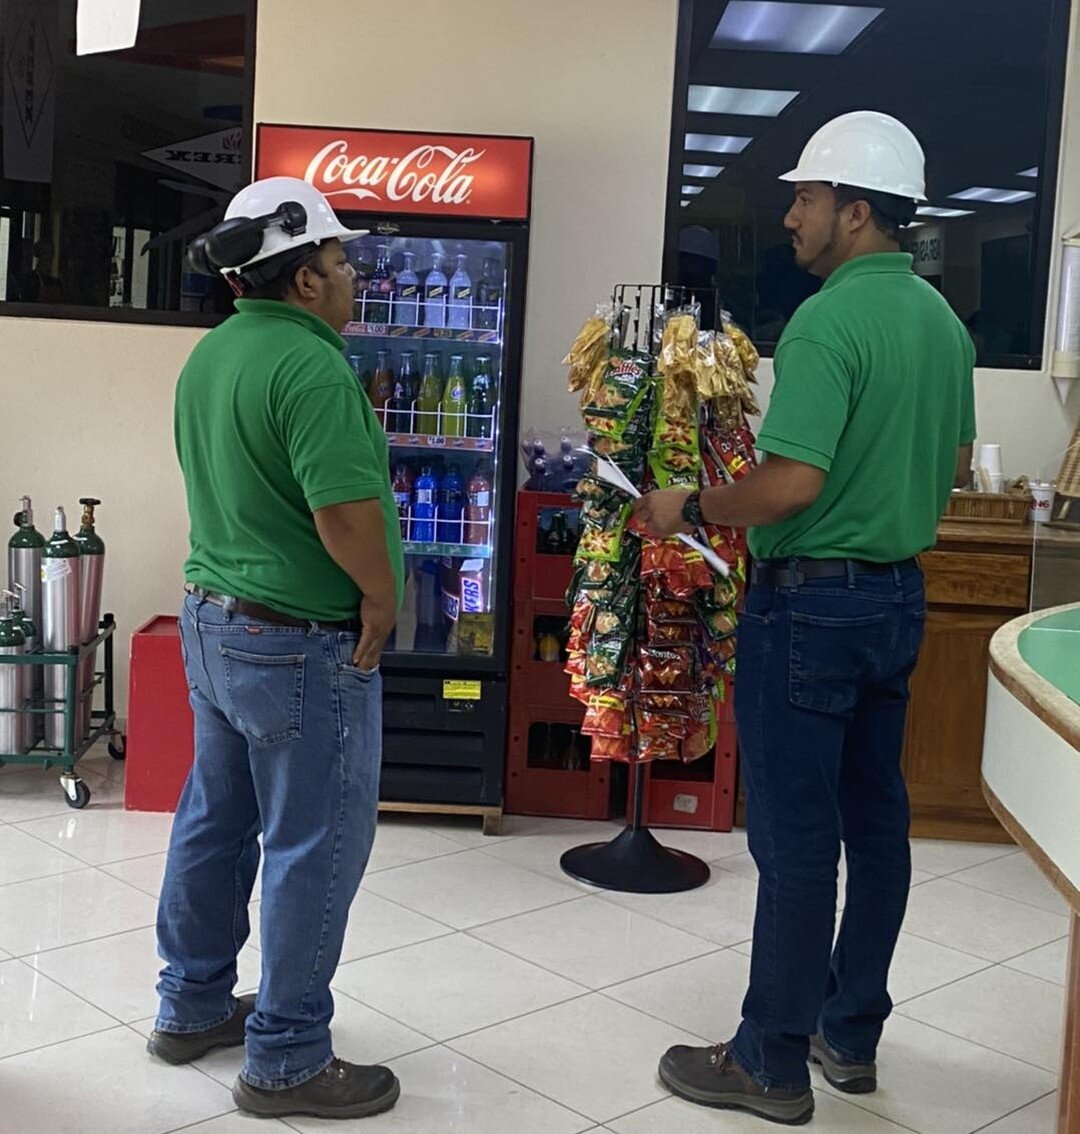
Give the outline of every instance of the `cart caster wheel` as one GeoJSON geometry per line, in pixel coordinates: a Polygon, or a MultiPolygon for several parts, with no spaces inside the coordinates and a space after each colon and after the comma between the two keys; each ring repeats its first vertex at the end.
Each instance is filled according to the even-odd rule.
{"type": "Polygon", "coordinates": [[[69,807],[76,809],[85,808],[91,799],[91,793],[85,782],[79,780],[69,787],[64,785],[65,797],[69,807]]]}
{"type": "Polygon", "coordinates": [[[114,760],[122,761],[126,759],[126,737],[120,737],[119,745],[111,741],[108,743],[107,748],[109,754],[114,760]]]}

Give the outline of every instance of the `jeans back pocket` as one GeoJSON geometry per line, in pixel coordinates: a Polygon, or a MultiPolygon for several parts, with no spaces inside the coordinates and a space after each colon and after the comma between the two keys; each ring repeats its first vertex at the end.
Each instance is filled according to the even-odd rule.
{"type": "Polygon", "coordinates": [[[257,654],[222,645],[220,651],[223,661],[225,683],[232,710],[245,734],[256,744],[273,745],[298,740],[302,732],[305,654],[257,654]]]}
{"type": "Polygon", "coordinates": [[[853,711],[857,704],[861,687],[881,668],[883,656],[891,651],[892,633],[889,614],[883,611],[855,616],[828,616],[792,611],[789,680],[789,696],[791,703],[797,707],[833,715],[845,715],[853,711]]]}

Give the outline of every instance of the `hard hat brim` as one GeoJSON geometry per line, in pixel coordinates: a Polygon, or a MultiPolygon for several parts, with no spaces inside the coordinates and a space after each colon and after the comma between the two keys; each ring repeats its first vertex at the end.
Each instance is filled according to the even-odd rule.
{"type": "Polygon", "coordinates": [[[837,180],[835,174],[830,174],[809,168],[797,168],[779,176],[779,180],[790,183],[805,182],[820,182],[831,185],[842,184],[871,191],[900,197],[922,203],[926,202],[927,198],[924,193],[900,191],[894,188],[887,188],[880,185],[868,184],[865,179],[845,179],[841,182],[837,180]]]}

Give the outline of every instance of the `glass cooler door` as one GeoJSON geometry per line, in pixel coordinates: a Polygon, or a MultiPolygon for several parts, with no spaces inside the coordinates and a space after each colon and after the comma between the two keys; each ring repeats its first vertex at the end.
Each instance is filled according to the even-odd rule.
{"type": "Polygon", "coordinates": [[[504,364],[504,336],[512,243],[450,236],[372,235],[348,245],[357,274],[354,320],[344,330],[347,359],[386,430],[390,447],[392,481],[406,557],[406,593],[394,638],[389,646],[393,664],[450,655],[490,660],[495,652],[498,617],[497,556],[510,554],[510,534],[497,530],[499,480],[504,461],[514,461],[513,439],[500,437],[502,401],[513,396],[504,364]]]}

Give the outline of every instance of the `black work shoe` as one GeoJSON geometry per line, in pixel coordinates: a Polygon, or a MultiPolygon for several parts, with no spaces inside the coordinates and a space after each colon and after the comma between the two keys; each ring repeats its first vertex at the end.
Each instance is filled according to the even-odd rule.
{"type": "Polygon", "coordinates": [[[400,1095],[400,1084],[393,1072],[383,1066],[361,1066],[334,1059],[322,1072],[295,1087],[277,1090],[254,1087],[238,1076],[232,1090],[233,1100],[242,1111],[261,1117],[301,1115],[333,1119],[360,1118],[379,1114],[392,1108],[400,1095]]]}
{"type": "Polygon", "coordinates": [[[745,1111],[775,1122],[791,1125],[799,1125],[809,1122],[814,1112],[813,1090],[791,1090],[761,1086],[732,1057],[727,1044],[712,1047],[675,1046],[669,1049],[662,1058],[659,1067],[660,1080],[674,1093],[690,1101],[717,1108],[745,1111]]]}
{"type": "Polygon", "coordinates": [[[255,1009],[255,994],[238,997],[237,1007],[230,1018],[215,1027],[196,1032],[182,1033],[154,1030],[147,1041],[147,1052],[173,1065],[187,1064],[199,1059],[218,1048],[244,1045],[246,1020],[255,1009]]]}
{"type": "Polygon", "coordinates": [[[820,1065],[826,1080],[832,1087],[843,1092],[854,1094],[863,1094],[876,1092],[877,1086],[876,1062],[861,1062],[849,1060],[832,1049],[822,1035],[818,1034],[810,1038],[810,1062],[820,1065]]]}

